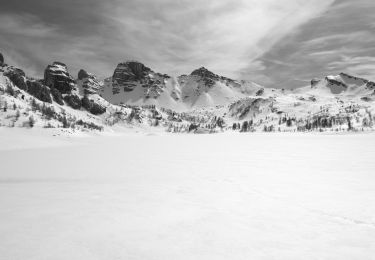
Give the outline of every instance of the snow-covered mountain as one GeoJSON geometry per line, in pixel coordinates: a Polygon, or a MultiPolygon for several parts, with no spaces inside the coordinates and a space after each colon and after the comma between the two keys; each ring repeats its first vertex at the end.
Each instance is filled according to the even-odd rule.
{"type": "Polygon", "coordinates": [[[212,107],[226,105],[234,101],[247,96],[248,95],[262,90],[262,87],[252,82],[240,82],[232,79],[217,75],[203,67],[195,70],[189,75],[183,75],[177,78],[181,91],[181,98],[183,103],[187,105],[187,107],[193,108],[212,107]]]}
{"type": "Polygon", "coordinates": [[[344,73],[334,76],[328,76],[322,79],[312,79],[311,85],[295,89],[278,89],[266,88],[248,81],[238,81],[218,75],[203,67],[193,71],[190,75],[183,75],[176,78],[156,72],[139,62],[128,62],[120,63],[115,70],[113,76],[102,81],[98,80],[96,76],[82,69],[78,73],[77,78],[73,77],[64,63],[55,62],[45,68],[44,79],[35,79],[27,76],[23,70],[6,64],[2,55],[0,65],[0,126],[32,126],[77,129],[113,130],[119,127],[138,127],[145,128],[156,127],[172,132],[195,132],[203,133],[229,130],[254,131],[324,131],[373,130],[375,120],[375,83],[371,81],[344,73]]]}
{"type": "Polygon", "coordinates": [[[101,96],[113,104],[142,105],[154,105],[171,108],[179,108],[180,91],[174,79],[167,75],[155,72],[141,63],[133,61],[118,64],[112,76],[104,80],[103,87],[101,90],[101,96]]]}
{"type": "MultiPolygon", "coordinates": [[[[2,58],[0,65],[0,127],[25,127],[60,128],[66,131],[86,131],[98,130],[113,131],[117,129],[144,128],[157,127],[161,129],[174,129],[180,131],[187,131],[191,123],[201,121],[202,118],[182,113],[177,113],[172,110],[150,105],[145,106],[117,105],[110,103],[102,97],[103,84],[92,74],[84,70],[80,70],[76,79],[70,74],[67,66],[60,62],[54,62],[45,69],[44,79],[35,79],[27,76],[22,69],[7,65],[2,58]],[[172,125],[178,122],[178,126],[172,125]]],[[[149,75],[136,75],[152,80],[149,75]]],[[[156,86],[152,85],[147,89],[151,90],[156,86]]],[[[164,77],[159,74],[154,77],[164,77]]],[[[138,78],[131,79],[138,80],[138,78]]]]}
{"type": "Polygon", "coordinates": [[[210,107],[228,104],[233,101],[259,91],[261,92],[263,88],[255,83],[242,81],[240,82],[221,76],[217,75],[203,67],[193,71],[190,75],[183,75],[176,78],[168,75],[155,72],[141,63],[133,61],[118,64],[112,77],[105,79],[101,94],[105,99],[114,104],[143,105],[155,105],[176,110],[190,110],[195,108],[210,107]]]}

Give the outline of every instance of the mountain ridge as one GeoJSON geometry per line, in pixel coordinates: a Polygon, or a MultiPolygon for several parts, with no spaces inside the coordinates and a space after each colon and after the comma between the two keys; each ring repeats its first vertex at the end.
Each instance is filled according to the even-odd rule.
{"type": "Polygon", "coordinates": [[[82,130],[88,129],[113,131],[119,127],[161,127],[170,132],[218,132],[228,130],[243,131],[325,131],[372,130],[374,126],[375,100],[375,82],[345,73],[334,76],[327,76],[322,79],[312,79],[311,85],[295,89],[276,89],[264,87],[250,81],[239,81],[218,75],[204,67],[193,70],[190,74],[174,77],[154,71],[142,63],[135,61],[122,62],[118,64],[112,76],[102,81],[82,68],[74,78],[70,73],[67,66],[61,62],[54,62],[46,67],[43,79],[29,78],[23,70],[6,64],[3,57],[0,67],[0,108],[3,113],[0,117],[0,124],[7,126],[32,126],[77,129],[82,130]]]}

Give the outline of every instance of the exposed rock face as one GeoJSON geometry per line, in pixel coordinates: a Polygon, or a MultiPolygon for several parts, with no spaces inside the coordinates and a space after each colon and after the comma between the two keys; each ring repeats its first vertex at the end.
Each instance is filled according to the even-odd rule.
{"type": "Polygon", "coordinates": [[[76,95],[72,94],[70,95],[68,95],[64,97],[64,100],[68,105],[74,109],[80,109],[82,107],[82,103],[80,97],[76,95]]]}
{"type": "Polygon", "coordinates": [[[0,55],[0,65],[1,67],[4,63],[4,58],[1,52],[0,55]]]}
{"type": "Polygon", "coordinates": [[[189,75],[192,76],[198,77],[198,81],[203,82],[206,87],[210,88],[215,85],[215,83],[219,81],[222,83],[226,84],[227,86],[230,84],[234,85],[237,83],[234,80],[223,76],[220,76],[210,71],[204,67],[202,67],[200,68],[195,70],[189,75]]]}
{"type": "Polygon", "coordinates": [[[207,69],[205,67],[201,67],[201,68],[194,70],[191,74],[191,75],[195,75],[199,76],[203,78],[207,78],[216,79],[218,80],[220,77],[207,69]]]}
{"type": "Polygon", "coordinates": [[[206,86],[211,87],[215,84],[216,81],[220,80],[220,76],[217,75],[203,67],[193,71],[191,74],[193,76],[199,76],[206,86]]]}
{"type": "Polygon", "coordinates": [[[26,77],[24,71],[20,69],[16,68],[12,68],[4,74],[6,76],[11,80],[13,84],[17,86],[19,88],[26,91],[27,89],[26,81],[26,77]]]}
{"type": "Polygon", "coordinates": [[[369,81],[366,83],[366,87],[369,89],[375,89],[375,82],[369,81]]]}
{"type": "Polygon", "coordinates": [[[82,69],[81,69],[78,74],[78,80],[82,81],[82,87],[85,95],[93,94],[97,94],[101,87],[101,85],[95,76],[82,69]]]}
{"type": "Polygon", "coordinates": [[[79,80],[83,80],[85,78],[89,77],[89,76],[88,72],[82,69],[78,72],[78,78],[79,80]]]}
{"type": "Polygon", "coordinates": [[[40,82],[33,80],[27,80],[24,71],[20,69],[11,67],[5,74],[12,82],[14,85],[23,90],[26,91],[33,96],[38,99],[44,102],[51,103],[52,103],[51,94],[50,89],[46,86],[44,85],[40,82]]]}
{"type": "Polygon", "coordinates": [[[264,89],[263,88],[259,89],[256,93],[256,96],[262,96],[264,93],[264,89]]]}
{"type": "Polygon", "coordinates": [[[141,81],[145,79],[151,70],[151,69],[145,66],[141,63],[131,61],[133,62],[127,62],[118,64],[117,68],[115,70],[112,78],[113,86],[118,88],[123,87],[125,92],[126,91],[131,91],[137,86],[133,83],[136,81],[141,81]]]}
{"type": "Polygon", "coordinates": [[[317,85],[320,81],[320,79],[315,78],[311,80],[311,87],[313,87],[317,85]]]}
{"type": "Polygon", "coordinates": [[[272,103],[275,100],[271,98],[263,99],[265,98],[245,98],[237,101],[231,104],[229,108],[229,111],[232,117],[235,117],[241,120],[243,119],[251,112],[254,114],[259,114],[263,110],[271,107],[272,103]]]}
{"type": "Polygon", "coordinates": [[[84,108],[91,113],[95,115],[99,115],[105,113],[107,109],[99,104],[95,103],[95,101],[91,100],[86,96],[82,99],[82,107],[84,108]]]}
{"type": "Polygon", "coordinates": [[[370,102],[373,100],[369,97],[361,97],[361,100],[366,102],[370,102]]]}
{"type": "Polygon", "coordinates": [[[325,78],[328,83],[332,85],[341,86],[339,87],[347,88],[347,85],[344,83],[338,80],[334,79],[330,77],[327,77],[325,78]]]}
{"type": "Polygon", "coordinates": [[[353,83],[359,85],[363,85],[367,83],[369,81],[363,78],[358,77],[350,75],[346,73],[340,73],[340,77],[346,82],[348,82],[348,84],[353,83]]]}
{"type": "Polygon", "coordinates": [[[335,77],[329,76],[328,75],[325,79],[327,83],[327,87],[331,90],[331,93],[335,94],[339,94],[343,92],[348,89],[348,86],[343,82],[339,79],[335,77]]]}
{"type": "Polygon", "coordinates": [[[57,89],[53,88],[51,90],[50,88],[52,96],[54,101],[60,105],[64,105],[63,97],[62,95],[57,89]]]}
{"type": "Polygon", "coordinates": [[[115,70],[112,79],[112,94],[119,94],[122,90],[125,92],[130,92],[134,90],[137,86],[141,86],[143,89],[145,98],[157,98],[163,91],[165,87],[165,80],[170,78],[168,75],[157,73],[152,70],[141,63],[133,61],[130,62],[120,63],[115,70]]]}
{"type": "Polygon", "coordinates": [[[67,66],[64,64],[60,62],[55,62],[51,65],[48,65],[45,71],[44,78],[45,84],[51,88],[55,88],[60,92],[63,94],[67,94],[71,92],[74,88],[75,86],[75,82],[68,72],[67,66]]]}
{"type": "Polygon", "coordinates": [[[51,94],[50,89],[39,82],[37,81],[32,81],[28,80],[27,83],[27,90],[31,95],[44,102],[51,103],[52,103],[51,94]]]}

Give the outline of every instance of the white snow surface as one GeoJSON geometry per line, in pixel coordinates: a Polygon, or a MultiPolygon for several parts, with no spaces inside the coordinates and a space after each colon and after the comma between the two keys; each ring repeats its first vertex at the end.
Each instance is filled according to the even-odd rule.
{"type": "Polygon", "coordinates": [[[17,260],[64,259],[74,260],[95,259],[314,259],[374,259],[375,249],[375,134],[330,135],[324,134],[229,134],[206,135],[128,134],[112,136],[55,136],[47,131],[2,129],[0,142],[0,258],[17,260]],[[27,138],[34,139],[24,146],[27,138]]]}

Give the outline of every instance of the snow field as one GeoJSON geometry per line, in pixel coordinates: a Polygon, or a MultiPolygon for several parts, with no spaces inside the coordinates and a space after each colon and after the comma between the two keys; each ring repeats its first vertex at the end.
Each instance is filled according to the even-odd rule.
{"type": "Polygon", "coordinates": [[[4,259],[213,259],[372,259],[375,252],[375,142],[374,134],[338,135],[308,134],[260,134],[174,135],[137,135],[73,138],[33,135],[34,142],[28,144],[27,149],[20,149],[26,135],[20,132],[7,132],[8,138],[0,138],[1,146],[10,148],[0,150],[0,256],[4,259]]]}

